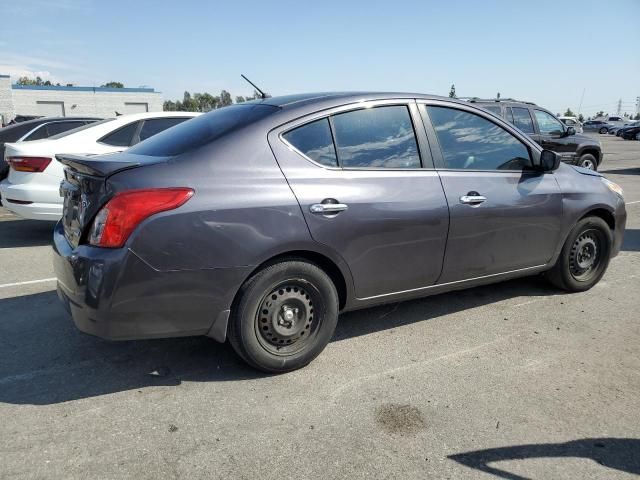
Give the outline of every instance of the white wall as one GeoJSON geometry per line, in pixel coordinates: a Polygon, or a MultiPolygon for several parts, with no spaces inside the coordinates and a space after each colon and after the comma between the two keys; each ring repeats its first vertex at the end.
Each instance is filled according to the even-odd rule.
{"type": "Polygon", "coordinates": [[[102,91],[98,89],[81,90],[33,89],[27,89],[13,88],[12,92],[13,102],[13,110],[14,114],[31,115],[46,115],[49,111],[46,104],[38,105],[37,101],[46,102],[63,102],[65,116],[71,116],[84,115],[100,117],[112,117],[116,115],[116,111],[123,114],[127,111],[126,103],[147,103],[149,112],[162,111],[163,107],[163,100],[161,92],[126,92],[102,91]]]}
{"type": "Polygon", "coordinates": [[[0,120],[0,127],[3,122],[8,123],[15,115],[13,104],[12,95],[11,82],[9,76],[0,75],[0,116],[3,116],[0,120]]]}

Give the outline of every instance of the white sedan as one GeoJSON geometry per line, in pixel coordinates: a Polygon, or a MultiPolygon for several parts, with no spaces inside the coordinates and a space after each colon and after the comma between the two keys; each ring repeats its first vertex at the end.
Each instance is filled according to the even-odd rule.
{"type": "Polygon", "coordinates": [[[10,166],[8,178],[0,183],[0,193],[3,206],[19,216],[30,219],[56,221],[62,216],[63,199],[59,195],[59,187],[64,175],[63,166],[55,159],[55,155],[64,153],[94,155],[113,153],[125,150],[133,145],[199,114],[194,112],[157,112],[126,115],[104,120],[57,135],[44,140],[5,144],[5,159],[10,166]]]}

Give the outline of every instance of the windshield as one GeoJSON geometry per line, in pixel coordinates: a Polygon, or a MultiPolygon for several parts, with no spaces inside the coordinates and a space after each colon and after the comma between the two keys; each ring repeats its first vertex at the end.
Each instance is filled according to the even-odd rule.
{"type": "Polygon", "coordinates": [[[50,137],[48,138],[53,140],[65,137],[78,132],[98,125],[107,123],[114,120],[113,118],[108,118],[110,119],[106,119],[88,124],[71,130],[66,131],[50,137]]]}

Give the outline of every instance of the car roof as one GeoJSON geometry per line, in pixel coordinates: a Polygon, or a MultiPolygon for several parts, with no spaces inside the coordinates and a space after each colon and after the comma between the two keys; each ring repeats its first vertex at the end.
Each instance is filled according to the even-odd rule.
{"type": "Polygon", "coordinates": [[[385,100],[432,99],[443,100],[461,104],[468,105],[468,103],[447,97],[417,93],[395,92],[357,91],[350,92],[329,92],[307,93],[265,98],[239,104],[240,105],[263,105],[276,107],[280,110],[276,115],[278,122],[285,122],[292,119],[334,107],[368,101],[385,100]]]}

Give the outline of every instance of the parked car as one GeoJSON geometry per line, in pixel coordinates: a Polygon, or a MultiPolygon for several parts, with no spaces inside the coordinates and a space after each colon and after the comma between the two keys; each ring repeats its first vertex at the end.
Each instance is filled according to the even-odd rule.
{"type": "Polygon", "coordinates": [[[637,126],[629,127],[624,129],[621,135],[622,138],[626,140],[640,140],[640,125],[635,125],[637,126]]]}
{"type": "Polygon", "coordinates": [[[608,116],[605,122],[615,127],[620,127],[624,126],[627,121],[624,117],[618,116],[608,116]]]}
{"type": "Polygon", "coordinates": [[[230,106],[211,112],[162,133],[122,153],[91,158],[59,154],[65,169],[63,218],[54,229],[54,264],[60,298],[80,330],[112,340],[202,335],[229,342],[246,362],[264,371],[283,372],[303,367],[321,353],[334,333],[339,312],[393,302],[545,272],[552,283],[568,291],[585,291],[597,283],[620,248],[627,215],[621,188],[595,172],[560,163],[560,155],[544,149],[513,125],[469,102],[416,94],[343,93],[285,96],[230,106]]]}
{"type": "Polygon", "coordinates": [[[576,117],[561,116],[559,117],[558,117],[565,125],[569,127],[573,127],[575,129],[576,133],[583,133],[583,129],[582,124],[576,117]]]}
{"type": "Polygon", "coordinates": [[[87,117],[49,117],[17,123],[0,129],[0,181],[6,178],[9,170],[9,166],[4,159],[5,143],[10,143],[37,140],[47,138],[69,130],[74,129],[87,124],[95,122],[102,119],[87,117]]]}
{"type": "Polygon", "coordinates": [[[605,134],[608,133],[609,129],[614,126],[604,121],[598,120],[590,120],[583,123],[583,131],[596,131],[601,134],[605,134]]]}
{"type": "Polygon", "coordinates": [[[621,137],[625,130],[629,128],[633,128],[637,126],[640,126],[640,120],[638,121],[633,121],[628,123],[623,127],[619,128],[616,133],[616,136],[621,137]]]}
{"type": "Polygon", "coordinates": [[[57,221],[62,214],[62,199],[59,194],[60,183],[63,179],[63,166],[55,160],[55,155],[61,153],[101,154],[119,152],[162,131],[198,115],[198,113],[182,112],[157,112],[126,115],[97,122],[56,135],[44,140],[5,144],[5,159],[11,167],[7,178],[0,183],[0,192],[3,206],[19,216],[30,219],[57,221]]]}
{"type": "Polygon", "coordinates": [[[596,171],[603,159],[602,149],[599,142],[586,135],[576,134],[574,126],[567,126],[549,111],[531,102],[525,102],[512,99],[486,99],[473,98],[468,101],[494,113],[516,126],[544,148],[554,151],[560,155],[562,161],[596,171]]]}

